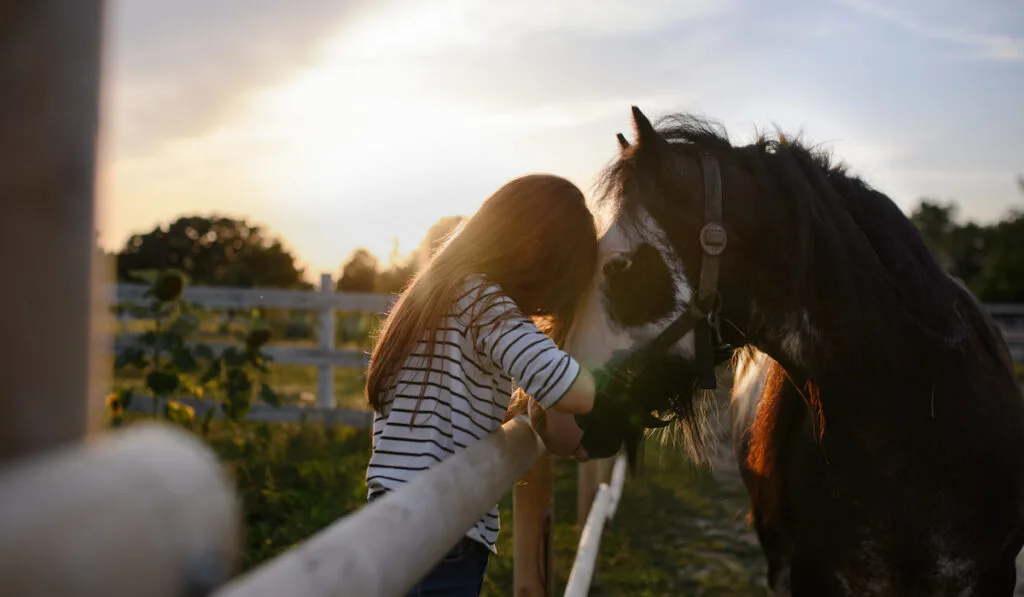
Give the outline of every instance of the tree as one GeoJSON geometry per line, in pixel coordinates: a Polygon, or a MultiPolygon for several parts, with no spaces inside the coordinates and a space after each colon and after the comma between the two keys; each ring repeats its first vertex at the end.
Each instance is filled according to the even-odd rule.
{"type": "Polygon", "coordinates": [[[416,252],[403,259],[399,251],[399,244],[396,237],[393,241],[393,247],[389,257],[389,267],[378,274],[376,290],[379,293],[387,293],[396,294],[402,291],[416,273],[416,252]]]}
{"type": "Polygon", "coordinates": [[[378,259],[367,249],[361,247],[354,250],[347,263],[343,266],[341,275],[337,283],[337,290],[351,292],[374,292],[376,288],[378,275],[378,259]]]}
{"type": "Polygon", "coordinates": [[[417,250],[417,260],[419,267],[423,267],[451,234],[455,232],[465,219],[463,216],[444,216],[432,225],[417,250]]]}
{"type": "Polygon", "coordinates": [[[910,218],[920,232],[926,245],[944,270],[952,272],[953,262],[952,257],[949,253],[950,237],[955,227],[954,219],[958,210],[954,203],[942,204],[926,198],[921,200],[920,204],[912,212],[910,218]]]}
{"type": "MultiPolygon", "coordinates": [[[[957,210],[955,202],[943,205],[925,198],[912,212],[911,219],[920,231],[925,242],[946,271],[959,278],[984,302],[1024,302],[1024,210],[1013,209],[999,221],[991,225],[981,225],[971,222],[960,224],[955,221],[957,210]]],[[[1017,176],[1018,185],[1024,193],[1024,176],[1017,176]]]]}
{"type": "Polygon", "coordinates": [[[971,287],[984,302],[1024,302],[1024,211],[1013,210],[1008,216],[990,228],[986,247],[987,257],[980,272],[972,282],[971,287]]]}
{"type": "Polygon", "coordinates": [[[185,273],[193,284],[202,285],[253,287],[304,288],[311,287],[303,278],[303,269],[296,267],[294,256],[278,240],[268,237],[261,227],[227,217],[184,216],[165,227],[156,227],[150,233],[133,235],[117,256],[117,276],[120,281],[139,281],[132,277],[131,271],[177,269],[185,273]]]}

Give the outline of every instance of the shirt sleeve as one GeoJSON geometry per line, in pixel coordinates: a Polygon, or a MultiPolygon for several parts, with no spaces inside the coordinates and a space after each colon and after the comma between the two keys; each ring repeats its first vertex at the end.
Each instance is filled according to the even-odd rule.
{"type": "Polygon", "coordinates": [[[581,365],[567,353],[558,348],[552,339],[537,328],[512,300],[503,294],[490,291],[485,305],[480,306],[473,319],[476,329],[476,350],[483,357],[491,362],[506,375],[512,377],[515,383],[545,408],[549,408],[560,400],[579,375],[581,365]]]}

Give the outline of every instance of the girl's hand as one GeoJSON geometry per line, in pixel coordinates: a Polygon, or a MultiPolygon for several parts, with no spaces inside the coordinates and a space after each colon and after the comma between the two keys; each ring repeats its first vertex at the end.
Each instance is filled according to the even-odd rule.
{"type": "Polygon", "coordinates": [[[531,425],[540,436],[548,450],[558,456],[572,457],[581,462],[588,460],[588,455],[581,445],[583,432],[576,424],[574,415],[567,413],[546,410],[531,397],[528,400],[528,412],[531,425]]]}

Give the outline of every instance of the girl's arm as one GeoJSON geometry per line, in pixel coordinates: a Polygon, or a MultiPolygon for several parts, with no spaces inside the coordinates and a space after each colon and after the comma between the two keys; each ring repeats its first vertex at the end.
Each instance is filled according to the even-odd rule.
{"type": "Polygon", "coordinates": [[[594,377],[567,353],[558,348],[554,341],[535,326],[508,297],[501,295],[493,298],[474,319],[477,323],[476,348],[478,353],[489,360],[544,408],[564,413],[581,414],[589,412],[593,406],[595,388],[594,377]]]}
{"type": "Polygon", "coordinates": [[[557,412],[571,414],[584,414],[590,412],[593,406],[596,388],[593,376],[586,368],[579,366],[579,374],[563,396],[549,408],[557,412]]]}

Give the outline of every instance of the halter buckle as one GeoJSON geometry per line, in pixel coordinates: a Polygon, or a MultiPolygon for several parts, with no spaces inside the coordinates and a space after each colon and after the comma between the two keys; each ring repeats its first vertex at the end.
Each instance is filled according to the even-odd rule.
{"type": "Polygon", "coordinates": [[[705,253],[712,256],[717,256],[723,253],[727,244],[727,233],[723,225],[711,222],[704,225],[699,236],[700,243],[705,253]]]}

